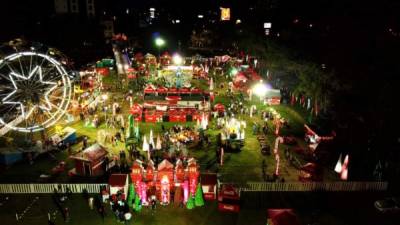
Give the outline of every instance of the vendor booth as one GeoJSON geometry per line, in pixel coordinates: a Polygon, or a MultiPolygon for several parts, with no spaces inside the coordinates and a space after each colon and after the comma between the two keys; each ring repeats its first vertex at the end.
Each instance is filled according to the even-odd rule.
{"type": "Polygon", "coordinates": [[[281,93],[279,89],[271,89],[267,91],[265,96],[265,100],[268,105],[279,105],[281,100],[281,93]]]}
{"type": "Polygon", "coordinates": [[[226,185],[222,185],[220,190],[218,194],[218,210],[220,211],[237,212],[237,214],[240,210],[240,198],[239,193],[235,187],[234,189],[233,185],[232,185],[224,184],[226,185]]]}
{"type": "Polygon", "coordinates": [[[200,175],[201,183],[204,196],[204,199],[212,201],[212,200],[216,200],[217,194],[217,174],[215,173],[204,173],[200,175]]]}
{"type": "Polygon", "coordinates": [[[106,171],[108,165],[106,165],[107,161],[106,159],[108,152],[105,147],[104,147],[99,144],[95,144],[69,158],[73,159],[75,162],[75,168],[71,172],[74,174],[84,176],[99,176],[103,175],[106,171]]]}
{"type": "Polygon", "coordinates": [[[129,181],[128,176],[127,174],[111,174],[110,178],[109,179],[109,186],[110,196],[121,194],[122,195],[121,198],[122,199],[124,200],[128,194],[129,181]]]}
{"type": "Polygon", "coordinates": [[[51,139],[54,146],[58,146],[60,144],[65,144],[63,145],[70,144],[75,144],[77,141],[76,130],[70,127],[65,127],[65,128],[51,136],[51,139]]]}

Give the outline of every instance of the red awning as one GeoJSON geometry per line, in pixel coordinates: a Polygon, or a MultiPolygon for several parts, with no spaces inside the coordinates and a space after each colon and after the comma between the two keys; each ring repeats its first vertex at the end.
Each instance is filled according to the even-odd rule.
{"type": "Polygon", "coordinates": [[[168,101],[177,101],[181,100],[181,97],[179,96],[166,96],[165,100],[166,99],[168,101]]]}

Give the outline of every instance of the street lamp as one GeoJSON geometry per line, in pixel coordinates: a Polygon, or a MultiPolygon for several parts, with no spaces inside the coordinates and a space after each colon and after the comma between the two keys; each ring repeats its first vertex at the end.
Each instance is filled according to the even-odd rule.
{"type": "Polygon", "coordinates": [[[158,55],[160,59],[160,48],[165,45],[165,40],[160,37],[158,37],[155,39],[155,43],[158,49],[158,55]]]}
{"type": "Polygon", "coordinates": [[[178,66],[182,64],[183,62],[183,58],[178,54],[174,54],[172,59],[175,65],[179,65],[178,66]]]}
{"type": "Polygon", "coordinates": [[[257,83],[252,89],[254,94],[257,94],[255,95],[259,96],[260,100],[260,102],[262,98],[265,97],[265,96],[270,89],[270,87],[265,84],[261,82],[257,83]]]}

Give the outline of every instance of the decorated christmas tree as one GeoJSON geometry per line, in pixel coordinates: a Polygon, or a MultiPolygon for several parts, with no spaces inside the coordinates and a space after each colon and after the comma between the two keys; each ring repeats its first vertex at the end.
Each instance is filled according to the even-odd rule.
{"type": "Polygon", "coordinates": [[[135,195],[135,189],[133,184],[130,184],[129,189],[129,191],[127,201],[128,206],[131,208],[133,207],[133,205],[136,193],[135,195]]]}
{"type": "Polygon", "coordinates": [[[193,209],[195,207],[194,198],[193,199],[191,192],[188,199],[188,200],[186,204],[187,209],[193,209]]]}
{"type": "Polygon", "coordinates": [[[134,207],[135,211],[140,212],[142,207],[141,205],[140,198],[138,194],[135,195],[134,207]]]}
{"type": "Polygon", "coordinates": [[[197,189],[195,195],[195,206],[199,207],[204,205],[204,201],[202,188],[200,182],[197,186],[197,189]]]}

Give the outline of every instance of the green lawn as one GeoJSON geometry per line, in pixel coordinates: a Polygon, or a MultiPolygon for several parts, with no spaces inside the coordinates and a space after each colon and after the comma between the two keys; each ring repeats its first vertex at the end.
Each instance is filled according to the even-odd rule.
{"type": "MultiPolygon", "coordinates": [[[[195,157],[200,165],[202,171],[218,172],[222,181],[228,182],[241,183],[249,181],[264,181],[262,171],[264,162],[266,174],[271,175],[275,172],[275,160],[273,154],[269,156],[265,156],[261,154],[260,147],[255,135],[252,134],[252,126],[253,122],[262,124],[260,113],[252,117],[239,115],[239,117],[247,122],[245,144],[241,152],[233,153],[225,153],[224,165],[220,166],[216,160],[216,136],[220,131],[216,129],[214,121],[210,122],[210,129],[206,131],[211,137],[212,142],[210,146],[199,146],[189,151],[189,156],[195,157]]],[[[33,182],[37,182],[40,174],[48,174],[53,167],[60,161],[63,160],[67,162],[67,170],[73,168],[73,162],[67,158],[67,153],[63,152],[59,153],[55,153],[55,160],[48,155],[44,155],[35,160],[34,165],[29,165],[25,162],[19,163],[6,169],[2,169],[0,175],[0,182],[10,183],[33,182]]],[[[281,135],[296,136],[299,146],[306,147],[303,140],[305,119],[308,114],[304,109],[287,105],[271,106],[285,118],[289,121],[290,127],[281,129],[281,135]]],[[[89,137],[89,143],[95,142],[97,138],[97,133],[99,129],[104,129],[115,135],[116,129],[106,128],[103,122],[98,129],[90,127],[84,127],[82,121],[76,121],[67,125],[76,129],[79,137],[84,135],[89,137]]],[[[281,154],[281,173],[287,181],[297,181],[298,172],[293,166],[289,165],[282,153],[281,154]]],[[[234,99],[239,97],[238,92],[232,97],[226,96],[227,84],[221,89],[218,85],[220,81],[215,81],[215,93],[217,93],[214,103],[222,103],[226,106],[234,99]]],[[[148,139],[150,130],[152,129],[155,137],[161,133],[161,123],[145,123],[139,122],[141,135],[145,134],[148,139]]],[[[123,113],[127,121],[127,116],[129,113],[129,103],[123,100],[123,93],[113,89],[109,94],[109,105],[115,96],[121,104],[123,113]]],[[[262,105],[257,97],[253,97],[252,101],[245,101],[244,104],[248,106],[252,105],[256,105],[259,111],[268,109],[268,106],[262,105]]],[[[125,149],[124,143],[120,143],[115,146],[105,144],[111,154],[119,154],[120,151],[125,149]]],[[[63,182],[71,182],[66,172],[54,177],[52,181],[63,182]]],[[[267,140],[272,150],[276,138],[271,128],[267,140]]],[[[115,73],[105,78],[104,82],[111,85],[115,80],[115,73]]],[[[197,80],[193,83],[198,86],[207,87],[206,83],[200,80],[197,80]]],[[[20,134],[10,133],[16,140],[21,140],[25,136],[20,134]]],[[[82,142],[73,146],[73,151],[80,151],[82,148],[82,142]]],[[[325,174],[331,180],[336,178],[332,175],[331,170],[327,169],[325,174]]],[[[163,124],[167,129],[175,124],[168,122],[163,124]]],[[[104,122],[104,113],[98,113],[100,120],[104,122]]],[[[184,124],[178,123],[179,124],[191,126],[195,122],[189,122],[184,124]]],[[[281,145],[281,152],[285,148],[291,146],[281,145]]],[[[270,120],[268,124],[270,128],[274,127],[270,120]]],[[[53,129],[49,129],[46,134],[51,134],[53,129]]],[[[306,163],[300,156],[299,158],[301,163],[306,163]]],[[[67,126],[63,120],[59,124],[67,126]]],[[[35,137],[39,137],[39,133],[34,133],[35,137]]]]}
{"type": "MultiPolygon", "coordinates": [[[[149,224],[156,225],[184,225],[188,224],[205,225],[231,225],[235,224],[240,225],[250,225],[266,224],[266,218],[265,210],[241,210],[240,214],[221,212],[218,211],[216,202],[206,202],[205,206],[196,208],[192,210],[177,207],[173,205],[165,206],[157,205],[157,208],[153,216],[151,209],[145,208],[139,213],[134,213],[133,220],[127,223],[141,225],[149,224]]],[[[56,207],[52,200],[50,195],[11,195],[9,200],[5,202],[3,206],[0,206],[0,218],[2,218],[2,224],[12,225],[16,224],[25,225],[40,225],[47,224],[47,212],[57,212],[56,207]],[[25,209],[37,196],[40,197],[25,214],[21,221],[16,221],[15,212],[22,213],[25,209]]],[[[102,224],[109,225],[118,223],[108,206],[106,208],[107,215],[103,223],[101,216],[95,210],[91,210],[82,195],[73,195],[67,204],[70,210],[70,221],[65,223],[60,213],[56,213],[55,220],[55,224],[86,225],[93,225],[102,224]]],[[[0,199],[4,199],[3,195],[0,199]]]]}

